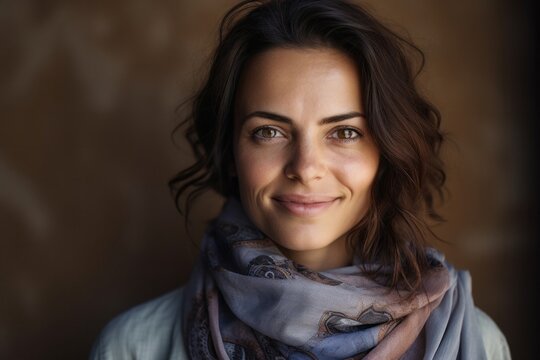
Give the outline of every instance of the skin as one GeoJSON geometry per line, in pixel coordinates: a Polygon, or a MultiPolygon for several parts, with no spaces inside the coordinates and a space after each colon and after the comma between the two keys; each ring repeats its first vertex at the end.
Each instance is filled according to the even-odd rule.
{"type": "Polygon", "coordinates": [[[351,265],[353,252],[347,245],[345,235],[365,214],[370,204],[370,194],[379,164],[379,153],[364,117],[359,73],[354,62],[345,54],[333,49],[294,49],[274,48],[257,55],[248,62],[240,80],[235,106],[234,133],[234,148],[235,172],[238,178],[241,202],[249,218],[275,243],[285,256],[316,271],[351,265]]]}

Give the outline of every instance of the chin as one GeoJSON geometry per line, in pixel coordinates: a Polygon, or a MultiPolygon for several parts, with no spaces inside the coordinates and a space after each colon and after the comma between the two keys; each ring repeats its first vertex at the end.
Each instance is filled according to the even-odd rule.
{"type": "Polygon", "coordinates": [[[331,244],[333,240],[321,235],[321,233],[316,231],[309,231],[305,232],[299,231],[294,231],[296,232],[274,234],[270,237],[273,241],[282,247],[292,251],[307,251],[321,249],[331,244]]]}

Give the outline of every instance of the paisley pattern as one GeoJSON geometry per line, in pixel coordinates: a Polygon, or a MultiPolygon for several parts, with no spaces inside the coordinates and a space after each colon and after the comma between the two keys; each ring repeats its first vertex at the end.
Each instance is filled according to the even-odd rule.
{"type": "Polygon", "coordinates": [[[228,200],[219,217],[209,228],[203,240],[200,258],[185,289],[183,334],[191,359],[259,359],[272,360],[295,359],[445,359],[449,358],[484,359],[485,355],[480,337],[470,319],[474,307],[470,293],[470,279],[467,272],[458,272],[445,262],[441,254],[432,249],[427,250],[432,267],[423,280],[424,293],[412,296],[384,288],[363,275],[356,258],[353,266],[321,272],[315,272],[286,258],[273,243],[249,221],[237,199],[228,200]]]}
{"type": "Polygon", "coordinates": [[[217,359],[212,342],[209,325],[209,320],[202,298],[194,299],[194,303],[193,307],[194,311],[187,320],[188,327],[191,329],[188,335],[189,337],[187,341],[190,345],[188,348],[190,356],[193,359],[199,356],[203,359],[217,359]]]}
{"type": "Polygon", "coordinates": [[[260,255],[252,260],[249,265],[248,272],[248,276],[263,277],[271,279],[291,279],[296,275],[301,275],[311,280],[324,284],[334,286],[341,284],[342,282],[335,280],[316,272],[311,271],[306,267],[300,264],[297,264],[288,259],[275,259],[270,256],[264,255],[260,255]]]}
{"type": "Polygon", "coordinates": [[[262,277],[270,279],[293,279],[293,268],[289,261],[285,260],[276,262],[269,256],[265,255],[261,255],[249,262],[248,275],[256,277],[262,277]]]}
{"type": "Polygon", "coordinates": [[[349,333],[364,330],[377,325],[388,323],[394,320],[390,314],[383,311],[377,311],[372,306],[362,311],[362,312],[358,317],[354,318],[347,317],[346,315],[338,312],[326,311],[321,320],[322,323],[318,335],[322,337],[339,333],[349,333]]]}

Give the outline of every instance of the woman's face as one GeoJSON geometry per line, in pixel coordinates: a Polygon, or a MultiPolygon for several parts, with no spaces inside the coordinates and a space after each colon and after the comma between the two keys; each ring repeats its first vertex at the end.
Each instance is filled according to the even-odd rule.
{"type": "Polygon", "coordinates": [[[293,49],[275,48],[259,54],[249,62],[243,72],[236,97],[234,150],[235,170],[238,177],[241,201],[246,212],[255,225],[277,244],[284,254],[312,268],[345,265],[336,263],[338,257],[348,253],[349,261],[351,256],[345,245],[345,235],[365,214],[370,204],[370,193],[379,163],[379,152],[369,132],[363,109],[359,74],[354,63],[347,55],[332,49],[293,49]]]}

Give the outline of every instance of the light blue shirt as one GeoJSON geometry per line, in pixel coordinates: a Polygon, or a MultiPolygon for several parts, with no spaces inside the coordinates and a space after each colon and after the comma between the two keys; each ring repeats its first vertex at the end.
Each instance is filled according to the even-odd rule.
{"type": "MultiPolygon", "coordinates": [[[[182,336],[182,316],[183,288],[181,288],[155,299],[135,307],[121,314],[112,320],[103,330],[94,344],[90,357],[91,360],[122,360],[126,359],[149,360],[159,360],[172,359],[179,360],[188,359],[182,336]]],[[[492,319],[480,309],[476,308],[476,314],[483,340],[489,360],[504,360],[511,359],[509,348],[505,337],[492,319]]]]}

